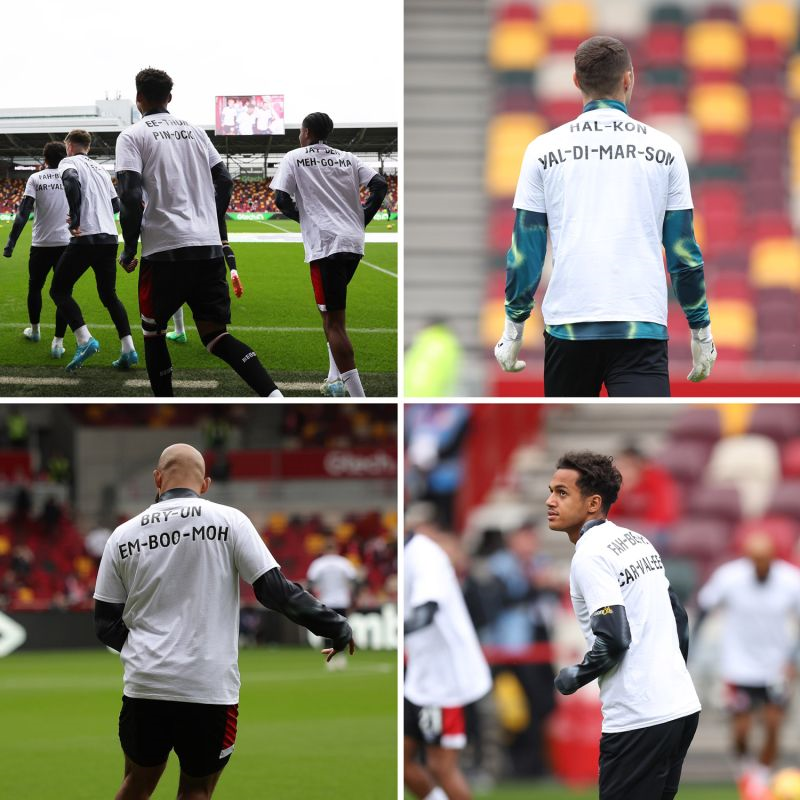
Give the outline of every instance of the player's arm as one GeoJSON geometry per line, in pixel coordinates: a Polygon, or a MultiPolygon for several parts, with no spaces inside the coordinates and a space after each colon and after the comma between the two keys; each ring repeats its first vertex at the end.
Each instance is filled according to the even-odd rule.
{"type": "Polygon", "coordinates": [[[224,163],[220,162],[211,167],[211,174],[215,192],[215,202],[218,224],[224,259],[231,274],[231,280],[236,298],[242,297],[243,292],[243,286],[238,274],[235,254],[229,243],[226,216],[233,191],[233,180],[224,163]]]}
{"type": "Polygon", "coordinates": [[[9,235],[8,240],[3,252],[3,255],[8,258],[12,257],[13,250],[20,235],[26,224],[33,209],[35,201],[34,198],[26,195],[22,199],[17,210],[16,216],[9,235]]]}
{"type": "Polygon", "coordinates": [[[525,367],[525,362],[517,359],[522,341],[524,325],[534,306],[534,295],[541,279],[547,244],[547,217],[546,213],[517,209],[511,245],[507,255],[505,301],[505,328],[501,338],[495,347],[495,356],[503,371],[517,372],[525,367]]]}
{"type": "Polygon", "coordinates": [[[94,619],[96,636],[105,645],[119,652],[122,648],[127,638],[129,631],[122,619],[124,608],[124,603],[112,603],[99,600],[95,600],[94,619]]]}
{"type": "Polygon", "coordinates": [[[601,608],[594,612],[589,620],[595,639],[592,649],[587,653],[581,663],[561,670],[555,680],[555,686],[561,694],[568,695],[614,668],[621,661],[631,644],[631,633],[624,605],[615,605],[601,608]]]}
{"type": "Polygon", "coordinates": [[[82,198],[82,192],[79,177],[77,171],[73,168],[69,167],[62,173],[62,181],[69,210],[69,230],[74,235],[79,235],[80,229],[82,198]]]}
{"type": "Polygon", "coordinates": [[[117,172],[120,213],[120,224],[122,231],[124,243],[123,252],[120,257],[120,264],[126,269],[135,267],[136,253],[141,230],[144,207],[144,199],[142,174],[131,170],[117,172]]]}
{"type": "Polygon", "coordinates": [[[716,357],[716,351],[711,333],[702,254],[695,238],[692,209],[666,210],[662,232],[662,241],[665,249],[667,266],[675,294],[687,319],[691,332],[693,368],[687,379],[695,382],[701,381],[709,376],[716,357]]]}
{"type": "Polygon", "coordinates": [[[351,629],[347,619],[320,602],[297,583],[289,582],[278,567],[273,567],[257,579],[253,584],[256,597],[261,604],[271,610],[281,613],[289,619],[318,635],[332,640],[334,653],[349,648],[351,653],[355,650],[351,629]]]}
{"type": "Polygon", "coordinates": [[[298,222],[300,222],[299,211],[294,201],[288,193],[280,190],[273,191],[275,202],[280,211],[288,218],[298,222]]]}
{"type": "Polygon", "coordinates": [[[431,625],[437,612],[439,607],[437,602],[433,601],[429,601],[412,609],[410,615],[404,620],[404,631],[406,635],[410,634],[423,629],[431,625]]]}
{"type": "Polygon", "coordinates": [[[388,185],[384,177],[376,173],[366,186],[369,194],[363,207],[364,213],[364,222],[365,228],[371,222],[383,202],[388,190],[388,185]]]}
{"type": "Polygon", "coordinates": [[[672,609],[675,618],[679,644],[680,649],[685,661],[688,661],[689,647],[689,622],[688,615],[679,598],[670,585],[668,591],[672,609]]]}

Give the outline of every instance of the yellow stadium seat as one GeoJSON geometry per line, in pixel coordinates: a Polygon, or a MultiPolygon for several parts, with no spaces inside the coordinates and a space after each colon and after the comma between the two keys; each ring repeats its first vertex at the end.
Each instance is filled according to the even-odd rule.
{"type": "Polygon", "coordinates": [[[555,0],[546,5],[542,10],[541,17],[544,28],[551,38],[588,38],[594,31],[594,23],[592,10],[589,5],[581,0],[555,0]]]}
{"type": "Polygon", "coordinates": [[[685,59],[688,66],[695,70],[721,70],[735,72],[741,70],[746,61],[746,48],[741,28],[732,22],[724,20],[708,20],[695,23],[688,27],[685,38],[685,59]]]}
{"type": "Polygon", "coordinates": [[[752,0],[743,9],[741,15],[742,24],[746,33],[753,37],[774,39],[786,47],[793,45],[796,40],[798,32],[797,23],[797,10],[794,3],[787,0],[752,0]]]}
{"type": "Polygon", "coordinates": [[[496,116],[490,123],[487,138],[486,185],[490,196],[497,198],[514,196],[525,149],[530,142],[547,130],[544,121],[538,115],[523,113],[509,113],[496,116]]]}
{"type": "Polygon", "coordinates": [[[787,93],[790,98],[794,100],[800,100],[800,53],[796,53],[789,59],[787,67],[787,93]]]}
{"type": "Polygon", "coordinates": [[[745,434],[749,428],[750,422],[754,409],[751,404],[724,403],[716,406],[719,414],[720,426],[720,431],[723,438],[745,434]]]}
{"type": "MultiPolygon", "coordinates": [[[[756,288],[775,287],[786,287],[800,292],[800,242],[790,238],[769,238],[757,242],[752,249],[750,263],[750,275],[752,283],[756,288]]],[[[715,338],[716,336],[716,320],[715,322],[715,338]]]]}
{"type": "Polygon", "coordinates": [[[510,19],[501,21],[492,28],[489,46],[489,61],[493,69],[500,71],[522,71],[535,69],[547,50],[547,41],[540,25],[531,20],[510,19]]]}
{"type": "Polygon", "coordinates": [[[688,102],[689,112],[702,132],[741,134],[747,131],[750,126],[750,106],[747,92],[742,86],[732,83],[706,83],[698,85],[691,90],[688,102]]]}
{"type": "Polygon", "coordinates": [[[789,145],[791,173],[791,182],[793,187],[800,188],[800,118],[793,120],[790,129],[790,136],[789,145]]]}
{"type": "MultiPolygon", "coordinates": [[[[481,313],[480,323],[481,339],[486,348],[493,348],[498,339],[498,332],[503,330],[505,318],[505,305],[503,297],[485,301],[481,313]]],[[[544,328],[541,314],[534,310],[526,324],[525,335],[523,350],[536,349],[543,347],[542,337],[544,328]]]]}
{"type": "Polygon", "coordinates": [[[709,312],[714,322],[714,340],[719,348],[729,347],[748,351],[752,349],[755,343],[756,333],[756,315],[754,307],[749,303],[739,299],[723,299],[714,301],[713,298],[709,303],[709,312]]]}

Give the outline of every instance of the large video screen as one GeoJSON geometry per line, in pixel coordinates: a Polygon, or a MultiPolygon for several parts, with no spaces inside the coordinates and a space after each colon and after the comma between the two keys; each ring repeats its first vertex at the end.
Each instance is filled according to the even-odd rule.
{"type": "Polygon", "coordinates": [[[262,95],[229,95],[216,97],[215,135],[260,135],[281,134],[285,133],[284,122],[284,95],[272,94],[262,95]]]}

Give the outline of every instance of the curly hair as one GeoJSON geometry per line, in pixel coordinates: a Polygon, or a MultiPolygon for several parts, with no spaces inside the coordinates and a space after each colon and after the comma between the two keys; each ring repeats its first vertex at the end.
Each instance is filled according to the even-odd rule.
{"type": "Polygon", "coordinates": [[[150,103],[166,103],[171,93],[173,86],[173,82],[171,78],[165,71],[149,67],[141,70],[136,76],[135,79],[136,90],[150,103]]]}
{"type": "Polygon", "coordinates": [[[607,36],[595,36],[586,40],[579,45],[574,55],[575,71],[580,88],[586,95],[597,98],[607,97],[616,91],[624,73],[632,68],[630,55],[625,45],[617,39],[607,36]]]}
{"type": "Polygon", "coordinates": [[[622,476],[614,464],[613,457],[586,451],[565,453],[558,461],[555,469],[567,469],[577,471],[580,476],[576,482],[578,488],[584,497],[596,494],[601,497],[603,514],[607,514],[612,504],[617,500],[622,481],[622,476]]]}
{"type": "Polygon", "coordinates": [[[302,126],[306,128],[316,137],[318,141],[325,141],[330,135],[334,127],[333,121],[325,112],[312,112],[303,119],[302,126]]]}

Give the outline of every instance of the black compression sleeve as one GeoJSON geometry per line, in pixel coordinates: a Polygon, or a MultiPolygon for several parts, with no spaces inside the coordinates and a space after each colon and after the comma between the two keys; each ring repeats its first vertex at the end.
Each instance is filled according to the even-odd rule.
{"type": "Polygon", "coordinates": [[[366,203],[363,207],[364,213],[364,222],[365,228],[373,218],[379,209],[386,195],[388,188],[386,180],[381,176],[377,174],[370,180],[367,186],[370,193],[366,203]]]}
{"type": "Polygon", "coordinates": [[[253,586],[258,601],[267,608],[281,613],[294,622],[305,627],[317,635],[332,640],[334,649],[338,651],[345,649],[352,637],[352,632],[349,624],[345,618],[321,603],[298,584],[288,581],[277,566],[270,570],[256,580],[253,586]]]}
{"type": "Polygon", "coordinates": [[[670,585],[668,592],[673,612],[675,619],[680,649],[685,661],[688,661],[689,643],[689,624],[688,615],[680,600],[670,585]]]}
{"type": "Polygon", "coordinates": [[[30,214],[34,206],[34,198],[28,196],[24,196],[17,210],[14,222],[8,238],[8,243],[12,248],[15,246],[19,236],[27,223],[30,214]]]}
{"type": "Polygon", "coordinates": [[[631,634],[624,605],[617,605],[601,608],[594,612],[590,619],[591,628],[596,638],[592,650],[587,653],[580,664],[562,669],[555,681],[556,688],[563,694],[571,694],[581,687],[607,672],[618,664],[624,656],[631,643],[631,634]]]}
{"type": "Polygon", "coordinates": [[[68,167],[62,176],[62,181],[69,208],[70,224],[71,229],[79,228],[82,201],[81,186],[77,170],[68,167]]]}
{"type": "Polygon", "coordinates": [[[141,230],[143,212],[143,188],[142,177],[140,173],[131,171],[123,171],[117,173],[120,207],[120,220],[125,246],[125,250],[135,254],[141,230]]]}
{"type": "Polygon", "coordinates": [[[435,615],[438,610],[438,605],[435,601],[431,601],[420,606],[413,608],[410,615],[404,622],[404,631],[406,635],[422,629],[428,626],[433,622],[435,615]]]}
{"type": "Polygon", "coordinates": [[[120,209],[120,202],[119,197],[113,197],[111,200],[112,205],[112,209],[114,213],[119,213],[120,209]]]}
{"type": "Polygon", "coordinates": [[[274,190],[275,202],[280,211],[288,218],[298,222],[300,221],[299,216],[299,210],[289,194],[280,190],[274,190]]]}
{"type": "Polygon", "coordinates": [[[226,215],[232,195],[233,189],[233,181],[227,169],[221,161],[211,169],[212,180],[215,188],[215,200],[220,238],[224,242],[228,242],[228,236],[226,220],[226,215]]]}
{"type": "Polygon", "coordinates": [[[98,639],[106,645],[117,651],[121,651],[129,632],[122,619],[124,604],[117,604],[96,600],[94,614],[95,631],[98,639]]]}

